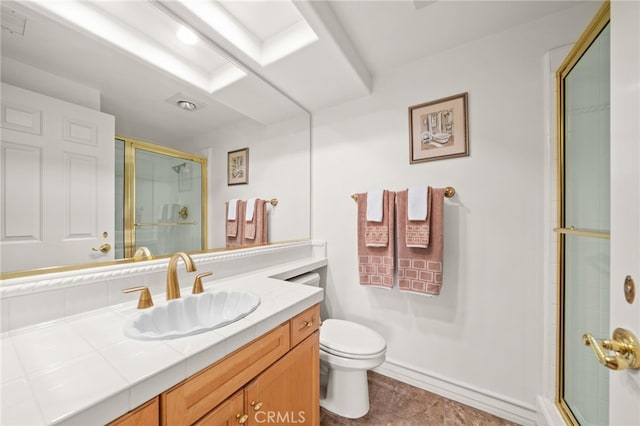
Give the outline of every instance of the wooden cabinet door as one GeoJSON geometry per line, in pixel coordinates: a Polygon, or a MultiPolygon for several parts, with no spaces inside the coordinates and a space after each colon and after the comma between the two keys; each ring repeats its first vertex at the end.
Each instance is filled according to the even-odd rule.
{"type": "Polygon", "coordinates": [[[289,324],[286,323],[248,344],[211,366],[191,377],[181,384],[161,394],[161,417],[163,426],[191,425],[207,414],[213,408],[217,406],[287,352],[289,347],[289,324]]]}
{"type": "Polygon", "coordinates": [[[213,410],[195,423],[195,426],[228,426],[242,424],[246,422],[244,409],[244,397],[243,390],[239,390],[235,394],[219,405],[213,410]]]}
{"type": "Polygon", "coordinates": [[[245,409],[248,415],[248,425],[272,424],[283,425],[319,425],[319,331],[317,331],[273,365],[266,370],[253,381],[245,387],[245,409]]]}

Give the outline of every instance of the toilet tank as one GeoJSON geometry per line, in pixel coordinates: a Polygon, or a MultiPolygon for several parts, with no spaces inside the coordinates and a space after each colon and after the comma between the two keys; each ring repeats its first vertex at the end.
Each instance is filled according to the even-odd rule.
{"type": "Polygon", "coordinates": [[[286,281],[317,287],[319,287],[320,281],[320,275],[316,272],[309,272],[289,279],[286,281]]]}

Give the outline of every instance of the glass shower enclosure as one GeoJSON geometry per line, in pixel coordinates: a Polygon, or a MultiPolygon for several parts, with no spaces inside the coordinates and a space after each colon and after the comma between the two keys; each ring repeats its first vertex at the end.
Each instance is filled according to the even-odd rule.
{"type": "Polygon", "coordinates": [[[207,162],[206,158],[160,146],[127,138],[117,137],[116,145],[116,258],[132,258],[137,252],[145,256],[144,247],[154,256],[172,254],[179,251],[192,252],[206,249],[206,178],[207,162]]]}
{"type": "Polygon", "coordinates": [[[609,335],[610,251],[610,34],[608,6],[606,3],[558,72],[558,92],[560,97],[559,202],[559,268],[559,326],[558,353],[559,367],[557,403],[568,425],[607,425],[609,417],[609,369],[601,367],[591,349],[585,346],[583,335],[588,331],[601,338],[609,335]]]}

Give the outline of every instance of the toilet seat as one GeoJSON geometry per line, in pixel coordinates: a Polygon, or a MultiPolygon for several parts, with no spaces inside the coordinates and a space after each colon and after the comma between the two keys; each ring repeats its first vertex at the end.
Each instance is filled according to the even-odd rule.
{"type": "Polygon", "coordinates": [[[378,357],[386,352],[386,344],[384,339],[376,332],[362,325],[348,321],[336,319],[326,319],[322,324],[320,331],[320,349],[334,355],[351,359],[368,359],[378,357]]]}

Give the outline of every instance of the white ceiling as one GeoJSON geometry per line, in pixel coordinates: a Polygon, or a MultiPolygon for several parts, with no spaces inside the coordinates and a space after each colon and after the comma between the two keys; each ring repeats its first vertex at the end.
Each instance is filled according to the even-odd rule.
{"type": "MultiPolygon", "coordinates": [[[[246,116],[263,123],[273,123],[300,112],[296,103],[311,112],[370,94],[376,77],[406,63],[437,53],[577,5],[577,1],[490,1],[418,0],[298,1],[291,3],[281,0],[246,1],[242,0],[217,2],[237,25],[247,30],[243,37],[264,48],[268,40],[276,40],[281,46],[293,45],[293,51],[283,58],[268,61],[233,44],[228,33],[211,27],[205,18],[173,0],[154,2],[156,12],[163,11],[164,28],[168,25],[166,19],[186,23],[199,34],[205,43],[190,59],[199,61],[200,68],[219,67],[215,55],[229,59],[232,67],[249,72],[247,76],[213,93],[185,82],[96,36],[76,27],[47,19],[29,3],[3,2],[3,15],[11,7],[28,17],[24,37],[2,30],[2,55],[64,77],[100,91],[103,111],[117,116],[117,133],[171,146],[179,146],[179,140],[185,140],[246,116]],[[194,113],[182,111],[165,101],[178,93],[185,94],[207,106],[194,113]],[[301,37],[307,37],[300,46],[295,45],[301,37]],[[288,42],[286,34],[294,36],[288,42]],[[287,95],[278,94],[274,87],[287,95]]],[[[127,27],[153,32],[149,14],[141,0],[105,2],[97,9],[109,14],[125,13],[127,27]]],[[[157,35],[152,41],[161,46],[168,46],[174,43],[157,35]]]]}
{"type": "Polygon", "coordinates": [[[374,74],[384,72],[398,65],[441,52],[486,36],[506,30],[577,5],[576,1],[549,1],[541,0],[527,1],[523,0],[509,1],[440,1],[430,2],[418,0],[416,4],[411,1],[374,1],[370,2],[354,1],[335,1],[331,6],[368,68],[374,74]]]}

